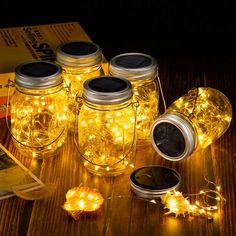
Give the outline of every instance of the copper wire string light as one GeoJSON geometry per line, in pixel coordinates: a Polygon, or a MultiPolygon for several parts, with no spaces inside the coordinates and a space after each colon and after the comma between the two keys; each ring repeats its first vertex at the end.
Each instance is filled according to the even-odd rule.
{"type": "Polygon", "coordinates": [[[71,189],[67,191],[66,196],[66,201],[63,205],[62,208],[67,211],[69,215],[71,215],[76,221],[84,216],[95,216],[98,212],[98,211],[101,207],[104,201],[103,197],[102,196],[96,189],[87,187],[81,187],[76,187],[71,189]]]}
{"type": "Polygon", "coordinates": [[[118,201],[129,198],[134,198],[154,204],[158,204],[169,211],[164,214],[167,215],[175,215],[175,217],[205,217],[209,220],[214,220],[214,216],[212,213],[222,208],[226,201],[221,191],[221,187],[213,182],[205,178],[206,184],[204,188],[197,193],[190,194],[184,194],[176,190],[169,191],[162,195],[154,198],[143,198],[142,195],[132,195],[128,194],[126,195],[122,194],[120,195],[103,197],[101,193],[97,189],[86,186],[82,186],[81,187],[82,183],[77,187],[68,190],[66,194],[66,201],[62,207],[70,216],[76,220],[78,220],[84,217],[99,216],[101,212],[101,207],[104,201],[108,201],[114,199],[118,199],[118,201]]]}
{"type": "Polygon", "coordinates": [[[167,193],[161,197],[161,201],[165,208],[169,210],[166,214],[173,214],[177,217],[181,215],[183,216],[187,215],[196,216],[204,216],[212,218],[211,212],[219,209],[225,204],[226,200],[221,192],[221,187],[217,185],[213,182],[205,179],[207,183],[205,188],[201,190],[196,194],[183,194],[178,191],[172,191],[167,193]],[[194,200],[192,199],[196,199],[194,203],[190,202],[194,200]]]}

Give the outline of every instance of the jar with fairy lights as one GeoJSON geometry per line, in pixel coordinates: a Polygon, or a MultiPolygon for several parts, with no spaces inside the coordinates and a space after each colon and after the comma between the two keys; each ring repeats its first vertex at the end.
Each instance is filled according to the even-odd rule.
{"type": "Polygon", "coordinates": [[[70,130],[73,130],[74,126],[74,120],[75,116],[74,115],[77,109],[75,106],[79,104],[76,101],[76,96],[81,97],[83,88],[83,83],[88,79],[99,76],[104,74],[102,67],[102,51],[100,47],[96,44],[91,42],[83,41],[74,41],[68,42],[63,43],[57,47],[56,58],[56,62],[64,69],[62,74],[65,82],[70,89],[69,113],[70,123],[70,130]]]}
{"type": "Polygon", "coordinates": [[[102,76],[85,81],[83,93],[83,104],[81,107],[78,117],[78,137],[77,146],[81,156],[82,156],[84,165],[88,170],[88,171],[98,175],[111,176],[118,175],[125,171],[129,166],[133,167],[136,148],[136,138],[135,134],[136,122],[136,105],[132,101],[132,91],[130,81],[116,77],[108,76],[102,76]]]}
{"type": "Polygon", "coordinates": [[[159,88],[156,80],[157,74],[157,64],[156,60],[152,57],[146,54],[138,53],[126,53],[115,56],[111,59],[109,65],[109,73],[114,76],[118,76],[127,79],[131,82],[133,89],[133,101],[138,101],[139,105],[137,112],[137,136],[138,144],[147,144],[150,140],[150,132],[151,126],[154,121],[158,116],[159,96],[159,88]]]}
{"type": "Polygon", "coordinates": [[[67,122],[68,100],[68,94],[63,85],[63,80],[61,74],[62,70],[60,66],[50,62],[35,61],[20,64],[15,71],[15,90],[11,99],[11,132],[13,139],[15,145],[24,156],[35,158],[43,158],[55,155],[65,141],[67,134],[67,122]]]}
{"type": "Polygon", "coordinates": [[[171,161],[178,161],[187,157],[193,153],[197,148],[205,148],[225,133],[229,126],[232,118],[232,107],[227,97],[221,92],[213,88],[207,87],[192,88],[188,93],[178,99],[172,104],[169,107],[164,114],[157,118],[152,127],[151,136],[152,143],[156,151],[164,158],[171,161]]]}

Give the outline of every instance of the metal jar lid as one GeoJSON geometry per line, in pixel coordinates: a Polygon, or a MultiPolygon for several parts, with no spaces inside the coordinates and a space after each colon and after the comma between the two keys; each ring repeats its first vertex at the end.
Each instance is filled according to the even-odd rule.
{"type": "Polygon", "coordinates": [[[150,77],[155,77],[157,72],[157,64],[156,59],[149,55],[141,53],[125,53],[116,56],[112,58],[109,64],[109,71],[111,75],[120,76],[128,79],[131,81],[137,80],[150,79],[150,77]]]}
{"type": "Polygon", "coordinates": [[[54,87],[62,83],[63,80],[61,75],[62,71],[62,67],[58,65],[51,62],[41,61],[30,61],[32,62],[28,62],[18,65],[15,70],[15,83],[20,86],[23,87],[33,89],[45,89],[54,87]]]}
{"type": "Polygon", "coordinates": [[[147,199],[154,199],[163,195],[169,191],[176,190],[179,186],[181,182],[181,178],[179,173],[173,169],[163,166],[154,165],[152,166],[145,166],[138,169],[132,172],[130,176],[130,181],[131,187],[135,194],[136,194],[142,198],[147,199]]]}
{"type": "Polygon", "coordinates": [[[108,76],[101,76],[99,77],[93,78],[85,81],[84,85],[83,96],[86,101],[97,104],[107,104],[105,105],[114,104],[118,104],[129,100],[132,96],[132,88],[131,84],[128,80],[119,78],[118,77],[108,76]]]}
{"type": "Polygon", "coordinates": [[[83,41],[73,41],[71,42],[67,42],[62,44],[57,47],[56,60],[60,63],[67,66],[76,67],[93,66],[102,62],[102,51],[100,47],[96,44],[91,42],[83,41]]]}
{"type": "Polygon", "coordinates": [[[193,151],[195,147],[195,133],[193,128],[189,122],[182,117],[174,114],[166,113],[157,118],[157,119],[152,126],[151,133],[151,141],[153,146],[158,153],[159,154],[166,159],[172,161],[178,161],[189,156],[193,151]]]}

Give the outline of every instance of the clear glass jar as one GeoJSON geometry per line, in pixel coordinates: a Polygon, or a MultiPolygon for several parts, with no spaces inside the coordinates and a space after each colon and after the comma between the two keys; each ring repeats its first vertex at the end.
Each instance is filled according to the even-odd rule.
{"type": "Polygon", "coordinates": [[[157,71],[157,64],[156,60],[152,57],[148,55],[139,53],[126,53],[115,56],[111,59],[109,65],[109,73],[114,76],[122,77],[129,80],[131,82],[133,89],[133,101],[138,101],[139,105],[137,112],[137,138],[139,144],[144,144],[150,141],[150,130],[153,123],[157,117],[159,112],[159,89],[158,85],[156,81],[157,71]]]}
{"type": "Polygon", "coordinates": [[[15,71],[15,90],[11,99],[11,133],[13,137],[14,144],[23,155],[34,158],[42,158],[54,155],[59,149],[65,141],[67,134],[67,122],[68,100],[68,95],[63,86],[63,80],[61,74],[62,68],[54,63],[38,61],[32,61],[34,62],[25,63],[18,66],[15,71]]]}
{"type": "Polygon", "coordinates": [[[75,41],[71,42],[67,42],[62,44],[57,47],[56,62],[64,69],[62,74],[65,82],[70,88],[71,93],[70,94],[70,99],[69,106],[70,110],[68,114],[70,114],[69,119],[70,117],[70,130],[74,129],[74,122],[77,102],[76,101],[76,96],[81,97],[83,88],[83,83],[88,79],[99,76],[104,74],[102,67],[102,51],[100,47],[96,44],[91,42],[79,41],[75,41]]]}
{"type": "Polygon", "coordinates": [[[168,108],[164,114],[157,118],[152,127],[151,136],[152,143],[156,151],[163,157],[172,161],[177,161],[187,157],[192,154],[193,151],[198,148],[205,148],[225,133],[229,126],[232,119],[232,107],[227,97],[221,92],[213,88],[207,87],[200,87],[198,88],[194,88],[186,94],[178,99],[168,108]]]}
{"type": "Polygon", "coordinates": [[[88,80],[84,83],[83,102],[78,118],[78,145],[79,151],[83,159],[84,166],[91,172],[98,175],[112,176],[120,174],[125,171],[125,169],[134,164],[134,160],[136,148],[135,125],[136,127],[136,114],[135,105],[132,101],[132,89],[129,81],[115,77],[107,76],[103,76],[88,80]]]}

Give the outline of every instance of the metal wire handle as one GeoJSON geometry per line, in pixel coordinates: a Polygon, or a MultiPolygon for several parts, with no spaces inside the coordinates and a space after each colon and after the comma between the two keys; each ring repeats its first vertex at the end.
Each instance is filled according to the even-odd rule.
{"type": "Polygon", "coordinates": [[[166,110],[166,103],[163,91],[161,82],[158,71],[157,69],[157,74],[156,75],[160,90],[161,96],[163,103],[164,109],[164,113],[166,110]]]}
{"type": "Polygon", "coordinates": [[[38,149],[42,149],[51,145],[57,141],[62,135],[64,132],[66,128],[66,126],[64,126],[62,131],[57,138],[50,143],[42,146],[33,146],[27,145],[19,141],[12,133],[8,122],[8,117],[7,119],[8,115],[9,104],[10,90],[10,86],[11,82],[13,85],[14,83],[12,80],[8,79],[8,84],[7,97],[6,110],[5,117],[7,128],[10,134],[14,140],[18,143],[19,143],[25,147],[38,149]]]}

